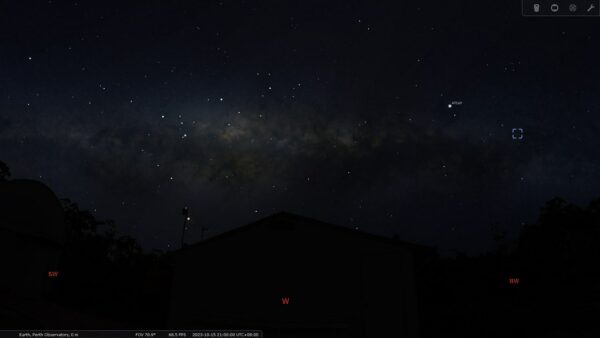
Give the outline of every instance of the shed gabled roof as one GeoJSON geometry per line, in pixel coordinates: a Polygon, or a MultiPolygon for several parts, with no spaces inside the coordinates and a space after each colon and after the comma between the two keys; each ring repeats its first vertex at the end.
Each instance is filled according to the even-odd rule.
{"type": "Polygon", "coordinates": [[[361,238],[366,240],[379,242],[403,247],[415,250],[423,251],[431,251],[431,248],[418,244],[403,241],[396,239],[373,234],[343,226],[331,224],[307,217],[287,212],[278,212],[254,222],[222,233],[206,240],[189,245],[181,249],[176,251],[176,253],[187,251],[191,249],[203,246],[209,243],[213,243],[243,232],[251,231],[258,227],[266,225],[282,226],[291,223],[300,223],[306,227],[311,227],[315,229],[328,229],[344,234],[361,238]]]}

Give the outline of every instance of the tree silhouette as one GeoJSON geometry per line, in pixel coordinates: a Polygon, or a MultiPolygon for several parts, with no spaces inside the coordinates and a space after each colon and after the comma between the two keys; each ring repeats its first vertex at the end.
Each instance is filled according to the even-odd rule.
{"type": "MultiPolygon", "coordinates": [[[[572,337],[580,336],[578,332],[587,332],[589,337],[598,336],[597,318],[600,301],[600,199],[593,200],[587,207],[581,207],[559,198],[553,198],[541,208],[537,222],[522,227],[516,252],[498,250],[490,253],[471,256],[458,253],[455,257],[441,257],[420,271],[419,281],[423,337],[455,336],[466,337],[530,337],[553,336],[545,333],[561,331],[572,337]],[[507,278],[519,278],[520,284],[510,285],[507,278]]],[[[501,233],[493,238],[500,243],[505,237],[501,233]]],[[[496,236],[495,228],[491,231],[496,236]]]]}
{"type": "Polygon", "coordinates": [[[553,323],[564,323],[565,327],[587,327],[591,330],[592,325],[588,317],[597,313],[597,305],[600,301],[600,199],[592,201],[588,206],[583,208],[565,201],[559,197],[547,202],[541,210],[538,221],[534,224],[525,226],[520,235],[517,254],[523,271],[524,289],[535,305],[539,317],[553,323]]]}
{"type": "Polygon", "coordinates": [[[159,323],[168,307],[166,298],[167,292],[166,276],[168,272],[165,258],[159,253],[145,254],[136,240],[129,236],[117,235],[114,222],[97,220],[91,212],[80,209],[77,204],[67,199],[62,200],[66,224],[69,230],[61,265],[61,277],[58,281],[58,289],[54,299],[64,305],[104,317],[112,318],[135,326],[145,324],[151,326],[159,323]],[[149,303],[156,302],[162,306],[160,310],[150,310],[156,307],[149,303]]]}
{"type": "Polygon", "coordinates": [[[7,164],[2,161],[0,161],[0,182],[5,181],[9,180],[8,179],[11,175],[10,170],[7,164]]]}

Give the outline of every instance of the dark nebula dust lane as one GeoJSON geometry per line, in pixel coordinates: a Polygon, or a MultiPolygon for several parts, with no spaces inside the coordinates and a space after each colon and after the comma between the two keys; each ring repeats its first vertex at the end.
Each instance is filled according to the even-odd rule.
{"type": "Polygon", "coordinates": [[[524,223],[533,222],[544,202],[556,196],[584,205],[600,194],[600,148],[599,53],[600,26],[590,20],[527,20],[519,16],[521,4],[420,4],[401,1],[376,5],[342,1],[322,2],[239,1],[111,3],[92,4],[68,1],[20,2],[0,4],[0,159],[10,165],[14,178],[33,178],[47,183],[60,197],[72,199],[102,219],[115,219],[119,231],[134,236],[146,248],[173,249],[179,247],[181,207],[189,206],[192,220],[187,241],[198,241],[202,225],[211,236],[282,210],[447,249],[482,251],[494,246],[491,228],[501,228],[514,237],[524,223]]]}

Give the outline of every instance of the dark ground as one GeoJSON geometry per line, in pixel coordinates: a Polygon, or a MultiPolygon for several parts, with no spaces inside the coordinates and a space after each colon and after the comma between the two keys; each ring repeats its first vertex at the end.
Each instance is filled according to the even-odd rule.
{"type": "MultiPolygon", "coordinates": [[[[422,337],[600,337],[600,326],[597,321],[600,313],[600,199],[583,208],[573,205],[558,198],[550,201],[542,208],[537,222],[524,227],[513,250],[507,250],[503,236],[496,237],[498,248],[490,253],[474,256],[458,253],[453,257],[441,257],[433,250],[417,256],[417,279],[420,329],[422,337]],[[509,278],[519,278],[518,285],[510,285],[509,278]]],[[[81,209],[72,201],[62,200],[68,234],[57,270],[61,272],[59,278],[47,279],[42,299],[18,299],[9,294],[3,294],[4,305],[0,307],[0,327],[5,328],[116,328],[165,328],[168,314],[172,253],[155,252],[144,253],[134,238],[117,234],[112,223],[96,220],[90,212],[81,209]],[[20,307],[26,315],[9,311],[20,307]]],[[[4,174],[2,185],[9,176],[4,174]]]]}

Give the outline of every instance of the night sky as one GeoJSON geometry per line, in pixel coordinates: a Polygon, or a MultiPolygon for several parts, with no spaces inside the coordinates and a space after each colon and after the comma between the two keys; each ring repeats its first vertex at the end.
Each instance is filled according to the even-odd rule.
{"type": "Polygon", "coordinates": [[[543,203],[556,196],[584,205],[600,194],[600,18],[521,18],[520,1],[393,1],[378,4],[354,1],[52,1],[3,1],[0,6],[0,158],[10,166],[14,178],[34,178],[46,183],[62,198],[70,198],[102,219],[114,219],[120,232],[134,236],[146,249],[172,250],[179,247],[183,206],[189,206],[192,219],[186,241],[199,241],[201,225],[209,237],[282,210],[346,226],[442,248],[474,252],[493,249],[492,228],[507,232],[512,239],[524,223],[534,222],[543,203]]]}

